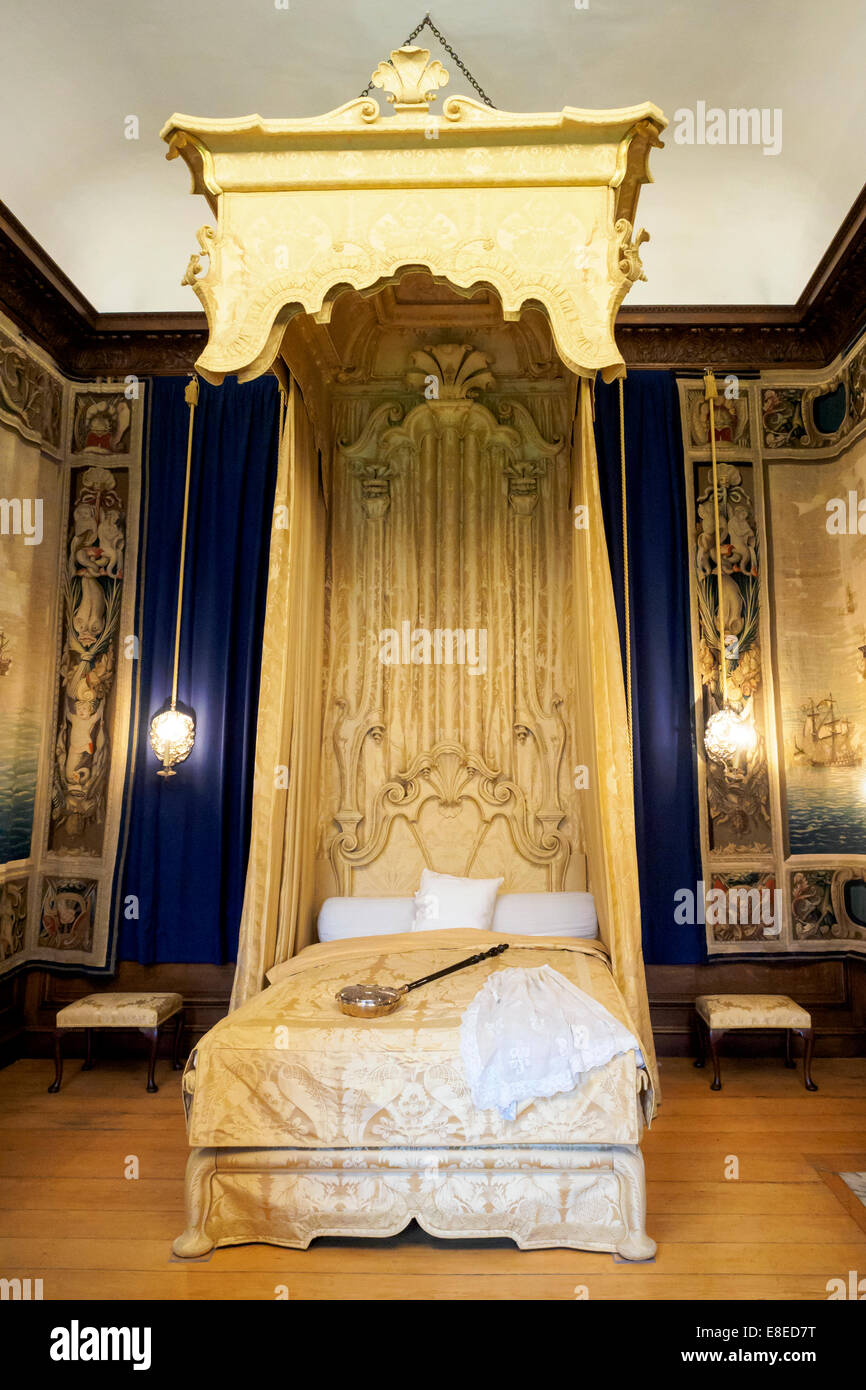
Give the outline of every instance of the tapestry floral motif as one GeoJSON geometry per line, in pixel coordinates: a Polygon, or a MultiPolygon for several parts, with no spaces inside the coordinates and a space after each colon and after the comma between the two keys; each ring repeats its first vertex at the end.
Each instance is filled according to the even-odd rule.
{"type": "Polygon", "coordinates": [[[699,623],[698,663],[703,691],[704,726],[723,703],[720,657],[720,626],[724,627],[727,664],[727,701],[754,722],[759,735],[755,747],[741,752],[733,763],[707,760],[707,782],[712,848],[741,851],[760,849],[770,843],[769,785],[759,697],[762,681],[760,630],[760,577],[759,546],[753,501],[744,479],[744,468],[723,462],[718,465],[718,537],[711,475],[697,488],[694,556],[699,623]]]}
{"type": "Polygon", "coordinates": [[[63,394],[61,383],[37,361],[26,354],[14,340],[0,332],[0,414],[10,421],[23,437],[40,442],[54,453],[60,448],[63,394]]]}
{"type": "Polygon", "coordinates": [[[8,881],[0,886],[0,961],[8,960],[23,950],[27,913],[27,879],[16,881],[8,881]]]}
{"type": "Polygon", "coordinates": [[[838,940],[866,940],[866,920],[858,920],[849,910],[845,888],[848,883],[855,882],[866,888],[866,877],[860,869],[795,870],[791,876],[791,906],[794,938],[801,941],[838,940]]]}
{"type": "Polygon", "coordinates": [[[38,940],[38,946],[64,950],[89,951],[93,944],[93,924],[97,885],[96,881],[76,877],[46,876],[43,881],[42,901],[38,940]]]}
{"type": "Polygon", "coordinates": [[[130,446],[131,408],[123,393],[109,394],[102,392],[79,392],[75,398],[75,409],[72,428],[72,453],[77,454],[86,453],[120,455],[128,453],[130,446]]]}
{"type": "Polygon", "coordinates": [[[69,539],[65,586],[66,640],[60,670],[62,698],[59,728],[56,742],[52,819],[65,833],[64,849],[80,838],[87,824],[103,822],[105,794],[110,760],[110,745],[105,706],[114,681],[116,662],[116,638],[120,614],[125,542],[125,512],[113,473],[100,466],[79,472],[69,539]]]}

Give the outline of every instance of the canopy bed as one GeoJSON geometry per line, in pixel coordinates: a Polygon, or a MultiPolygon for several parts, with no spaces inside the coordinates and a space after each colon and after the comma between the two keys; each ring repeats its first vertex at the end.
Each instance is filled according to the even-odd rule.
{"type": "Polygon", "coordinates": [[[372,84],[388,92],[392,116],[363,96],[318,119],[170,119],[162,134],[215,214],[185,275],[206,310],[210,337],[196,369],[211,382],[275,371],[285,394],[263,647],[252,834],[232,1012],[197,1047],[183,1080],[190,1140],[186,1230],[173,1247],[182,1257],[253,1239],[304,1247],[316,1234],[388,1235],[415,1219],[440,1236],[511,1235],[521,1246],[570,1245],[648,1259],[656,1247],[645,1231],[641,1132],[658,1092],[642,960],[627,700],[601,511],[592,424],[592,379],[625,373],[612,329],[619,305],[641,269],[635,206],[665,119],[655,106],[515,116],[458,95],[429,110],[449,74],[421,48],[403,47],[377,68],[372,84]],[[565,1093],[538,1100],[509,1121],[473,1107],[457,1056],[460,1021],[481,985],[507,963],[510,968],[550,966],[605,1008],[636,1040],[565,1093]],[[333,995],[356,978],[395,984],[453,964],[480,936],[464,924],[406,931],[387,906],[408,897],[428,871],[502,883],[496,920],[486,921],[485,945],[508,940],[508,955],[418,990],[392,1017],[363,1022],[340,1017],[333,995]],[[590,890],[592,933],[570,921],[563,933],[542,904],[574,902],[590,890]],[[339,901],[346,932],[324,931],[339,901]]]}

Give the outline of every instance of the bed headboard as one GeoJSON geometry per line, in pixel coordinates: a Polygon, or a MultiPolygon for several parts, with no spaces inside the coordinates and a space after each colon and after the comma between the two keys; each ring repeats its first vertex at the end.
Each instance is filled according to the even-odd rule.
{"type": "Polygon", "coordinates": [[[416,892],[423,867],[462,876],[483,877],[504,876],[503,892],[580,890],[585,888],[585,858],[574,851],[560,827],[532,814],[521,788],[457,744],[444,742],[416,757],[405,770],[379,787],[370,816],[360,826],[352,815],[342,822],[328,849],[337,893],[344,896],[404,896],[416,892]]]}

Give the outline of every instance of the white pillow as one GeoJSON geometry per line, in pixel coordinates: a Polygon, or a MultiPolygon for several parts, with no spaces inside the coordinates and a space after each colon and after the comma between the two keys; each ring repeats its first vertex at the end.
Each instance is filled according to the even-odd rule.
{"type": "Polygon", "coordinates": [[[319,913],[317,926],[319,942],[327,942],[366,936],[397,934],[412,931],[414,898],[408,897],[376,898],[352,897],[332,897],[323,903],[319,913]]]}
{"type": "Polygon", "coordinates": [[[411,931],[424,931],[455,928],[491,929],[497,892],[504,879],[473,879],[440,874],[424,869],[422,873],[420,887],[414,898],[415,908],[411,931]]]}
{"type": "Polygon", "coordinates": [[[501,895],[496,901],[492,929],[496,932],[526,935],[545,935],[592,939],[598,937],[598,927],[593,895],[585,892],[541,892],[501,895]]]}

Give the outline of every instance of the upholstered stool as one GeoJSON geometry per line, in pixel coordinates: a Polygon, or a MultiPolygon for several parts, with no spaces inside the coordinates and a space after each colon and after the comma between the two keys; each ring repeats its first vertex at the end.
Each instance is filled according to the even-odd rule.
{"type": "Polygon", "coordinates": [[[785,1030],[785,1065],[793,1069],[792,1036],[797,1032],[804,1040],[804,1083],[807,1090],[814,1091],[818,1089],[811,1077],[811,1064],[814,1040],[810,1014],[789,997],[781,995],[709,995],[697,997],[695,1002],[698,1018],[699,1054],[694,1066],[704,1067],[708,1043],[713,1062],[714,1076],[710,1089],[721,1090],[719,1046],[724,1033],[735,1030],[785,1030]]]}
{"type": "Polygon", "coordinates": [[[92,1032],[97,1029],[139,1029],[151,1038],[146,1090],[152,1093],[158,1090],[154,1077],[160,1030],[163,1024],[172,1017],[176,1017],[173,1056],[174,1069],[179,1070],[182,1064],[180,1058],[183,1029],[183,999],[179,993],[130,993],[107,992],[88,995],[57,1011],[54,1037],[55,1078],[48,1090],[53,1094],[60,1089],[63,1068],[62,1039],[65,1031],[75,1028],[84,1029],[86,1034],[86,1055],[83,1070],[90,1070],[93,1066],[92,1032]]]}

